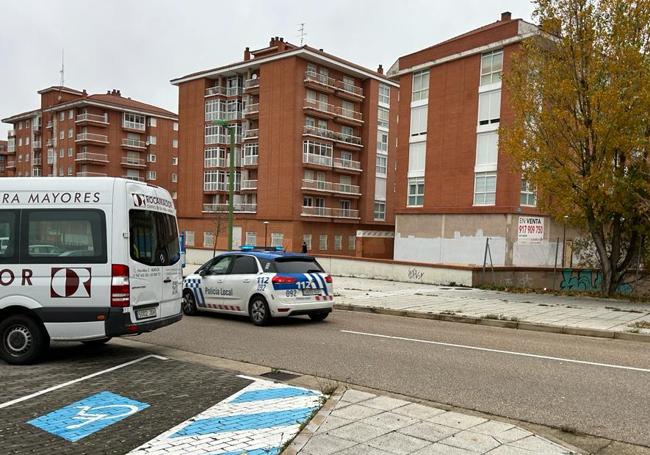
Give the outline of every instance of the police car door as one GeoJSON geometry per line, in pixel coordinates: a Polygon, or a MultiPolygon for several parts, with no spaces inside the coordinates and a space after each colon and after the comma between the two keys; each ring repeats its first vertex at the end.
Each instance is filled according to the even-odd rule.
{"type": "Polygon", "coordinates": [[[233,255],[227,255],[215,259],[207,268],[201,271],[203,287],[203,292],[205,297],[207,309],[213,310],[217,309],[222,311],[223,303],[222,293],[224,288],[224,278],[231,267],[234,257],[233,255]]]}
{"type": "Polygon", "coordinates": [[[257,261],[253,256],[245,255],[236,256],[232,267],[229,273],[225,278],[223,299],[228,311],[243,312],[248,313],[248,302],[256,287],[256,280],[259,271],[257,261]]]}

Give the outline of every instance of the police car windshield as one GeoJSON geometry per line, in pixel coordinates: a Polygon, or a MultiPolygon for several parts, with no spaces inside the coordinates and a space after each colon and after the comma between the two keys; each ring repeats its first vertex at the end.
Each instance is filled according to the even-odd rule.
{"type": "Polygon", "coordinates": [[[279,258],[274,261],[274,264],[276,273],[304,273],[323,272],[323,270],[319,263],[314,258],[279,258]]]}

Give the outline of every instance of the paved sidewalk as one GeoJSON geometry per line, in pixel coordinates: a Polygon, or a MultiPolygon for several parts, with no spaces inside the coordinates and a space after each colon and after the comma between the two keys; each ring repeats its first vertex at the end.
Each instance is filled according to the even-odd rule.
{"type": "Polygon", "coordinates": [[[545,294],[520,294],[471,288],[442,286],[345,277],[335,277],[335,302],[340,308],[357,309],[381,309],[413,313],[445,316],[449,319],[460,318],[480,319],[485,322],[514,327],[534,329],[533,325],[526,328],[523,323],[565,328],[567,333],[588,334],[579,333],[581,329],[605,332],[594,336],[623,337],[623,334],[632,334],[631,338],[637,338],[633,334],[650,335],[650,303],[635,303],[609,299],[560,296],[545,294]]]}
{"type": "Polygon", "coordinates": [[[405,455],[409,454],[420,455],[445,454],[450,455],[488,454],[495,455],[570,454],[577,453],[571,449],[564,447],[512,424],[449,411],[393,398],[350,389],[341,394],[335,393],[327,404],[285,451],[283,455],[327,455],[331,454],[350,455],[405,455]]]}

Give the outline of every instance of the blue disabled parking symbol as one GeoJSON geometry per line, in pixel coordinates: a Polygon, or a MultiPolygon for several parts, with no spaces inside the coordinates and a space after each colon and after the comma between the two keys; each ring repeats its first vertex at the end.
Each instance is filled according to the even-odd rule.
{"type": "Polygon", "coordinates": [[[43,430],[72,442],[77,441],[136,413],[149,407],[149,404],[133,400],[107,391],[103,391],[54,411],[50,413],[29,421],[27,423],[43,430]]]}

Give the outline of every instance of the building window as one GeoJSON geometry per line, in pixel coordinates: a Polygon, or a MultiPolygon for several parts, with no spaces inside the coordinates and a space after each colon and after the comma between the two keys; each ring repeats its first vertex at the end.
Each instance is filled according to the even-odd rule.
{"type": "Polygon", "coordinates": [[[379,84],[379,91],[378,100],[379,104],[382,104],[388,106],[390,105],[390,87],[384,84],[379,84]]]}
{"type": "Polygon", "coordinates": [[[176,173],[172,173],[171,176],[171,182],[173,183],[177,183],[177,175],[176,173]]]}
{"type": "Polygon", "coordinates": [[[256,232],[246,232],[245,243],[247,245],[252,246],[256,246],[257,242],[256,237],[256,232]]]}
{"type": "Polygon", "coordinates": [[[356,238],[354,235],[350,235],[349,237],[348,235],[348,249],[351,250],[355,250],[356,246],[356,238]]]}
{"type": "Polygon", "coordinates": [[[424,177],[416,177],[408,179],[408,191],[407,206],[411,206],[415,207],[423,205],[424,187],[424,177]]]}
{"type": "Polygon", "coordinates": [[[389,127],[389,110],[385,108],[379,106],[378,111],[378,128],[388,129],[389,127]]]}
{"type": "Polygon", "coordinates": [[[495,205],[496,187],[496,172],[476,172],[475,178],[474,205],[495,205]]]}
{"type": "Polygon", "coordinates": [[[384,221],[385,219],[385,208],[386,210],[385,202],[381,201],[375,201],[374,204],[374,220],[379,221],[384,221]]]}
{"type": "Polygon", "coordinates": [[[156,127],[157,125],[157,119],[153,117],[149,117],[148,120],[148,126],[152,127],[156,127]]]}
{"type": "Polygon", "coordinates": [[[326,235],[320,235],[319,238],[319,250],[323,251],[328,249],[328,236],[326,235]]]}
{"type": "Polygon", "coordinates": [[[62,147],[59,151],[59,156],[60,158],[64,158],[65,156],[65,149],[63,148],[62,147]]]}
{"type": "Polygon", "coordinates": [[[175,201],[177,198],[177,193],[175,190],[172,194],[172,197],[175,201]]]}
{"type": "Polygon", "coordinates": [[[173,131],[178,131],[179,129],[179,123],[177,122],[173,122],[173,131]]]}
{"type": "Polygon", "coordinates": [[[521,180],[520,205],[525,206],[536,207],[536,191],[532,184],[531,184],[523,178],[521,180]]]}
{"type": "Polygon", "coordinates": [[[424,101],[428,101],[429,81],[429,70],[413,73],[412,96],[411,102],[424,101]]]}
{"type": "Polygon", "coordinates": [[[21,130],[23,129],[23,123],[21,120],[18,124],[18,129],[21,130]]]}
{"type": "Polygon", "coordinates": [[[23,141],[21,136],[19,139],[18,137],[18,146],[22,146],[23,145],[23,141]]]}
{"type": "Polygon", "coordinates": [[[64,176],[65,174],[64,169],[65,168],[61,167],[59,169],[59,174],[60,176],[64,176]]]}
{"type": "Polygon", "coordinates": [[[384,177],[377,176],[375,179],[375,200],[385,201],[386,199],[386,185],[387,179],[384,177]]]}
{"type": "Polygon", "coordinates": [[[59,134],[59,139],[62,140],[65,138],[65,131],[62,129],[59,134]]]}
{"type": "Polygon", "coordinates": [[[67,174],[68,176],[72,176],[73,174],[73,170],[71,166],[70,165],[67,169],[67,174]]]}
{"type": "Polygon", "coordinates": [[[500,113],[501,93],[500,89],[495,91],[487,92],[479,94],[479,125],[486,125],[499,123],[500,119],[500,113]]]}
{"type": "Polygon", "coordinates": [[[387,154],[388,152],[388,133],[383,131],[378,131],[377,136],[377,151],[380,152],[387,154]]]}
{"type": "Polygon", "coordinates": [[[68,157],[73,157],[73,148],[68,148],[68,157]]]}
{"type": "Polygon", "coordinates": [[[483,54],[481,58],[481,73],[480,84],[481,86],[499,82],[501,81],[502,66],[503,60],[503,50],[499,50],[483,54]]]}
{"type": "Polygon", "coordinates": [[[150,163],[155,163],[157,161],[157,157],[156,154],[151,153],[147,155],[147,161],[150,163]]]}
{"type": "Polygon", "coordinates": [[[156,180],[157,176],[156,171],[147,171],[147,180],[156,180]]]}
{"type": "Polygon", "coordinates": [[[68,113],[68,119],[73,119],[74,117],[74,110],[69,110],[68,113]]]}
{"type": "Polygon", "coordinates": [[[133,129],[144,131],[145,129],[145,116],[131,113],[123,113],[123,127],[133,129]]]}
{"type": "Polygon", "coordinates": [[[387,173],[387,156],[378,154],[376,156],[376,174],[379,175],[386,175],[387,173]]]}
{"type": "Polygon", "coordinates": [[[177,139],[173,139],[172,142],[172,147],[174,148],[178,148],[178,141],[177,139]]]}
{"type": "Polygon", "coordinates": [[[334,238],[334,249],[335,251],[339,251],[342,250],[342,235],[335,235],[334,238]]]}
{"type": "Polygon", "coordinates": [[[73,138],[74,134],[73,130],[71,127],[68,131],[68,138],[73,138]]]}
{"type": "Polygon", "coordinates": [[[283,241],[284,237],[283,233],[279,233],[275,232],[276,233],[271,233],[271,246],[274,247],[279,246],[283,246],[283,241]]]}
{"type": "Polygon", "coordinates": [[[195,235],[194,231],[185,231],[185,242],[186,246],[194,246],[195,236],[195,235]]]}
{"type": "Polygon", "coordinates": [[[409,150],[408,173],[409,177],[419,177],[424,175],[426,162],[426,142],[418,142],[409,144],[409,150]]]}
{"type": "Polygon", "coordinates": [[[28,137],[26,138],[25,139],[25,145],[29,145],[30,143],[30,138],[28,137]]]}
{"type": "Polygon", "coordinates": [[[156,145],[157,141],[157,137],[152,135],[150,135],[147,140],[150,146],[151,145],[156,145]]]}
{"type": "Polygon", "coordinates": [[[496,170],[497,164],[498,136],[498,132],[490,132],[486,133],[477,134],[476,166],[475,170],[478,172],[485,171],[492,171],[496,170]]]}
{"type": "Polygon", "coordinates": [[[203,246],[206,247],[210,247],[210,248],[214,247],[214,233],[210,232],[204,232],[203,239],[203,246]]]}
{"type": "Polygon", "coordinates": [[[227,136],[226,138],[225,130],[222,126],[214,125],[210,124],[205,126],[205,144],[213,144],[224,143],[224,144],[229,142],[227,136]]]}
{"type": "Polygon", "coordinates": [[[59,121],[64,121],[65,119],[65,113],[66,112],[62,111],[60,112],[59,113],[59,121]]]}
{"type": "Polygon", "coordinates": [[[178,157],[174,157],[176,156],[172,157],[172,165],[178,165],[178,157]]]}
{"type": "Polygon", "coordinates": [[[210,99],[205,101],[205,121],[212,121],[220,119],[222,114],[225,110],[224,105],[222,100],[216,99],[210,99]]]}
{"type": "Polygon", "coordinates": [[[312,250],[312,234],[304,234],[303,237],[303,241],[306,245],[308,251],[312,250]]]}
{"type": "Polygon", "coordinates": [[[412,137],[426,135],[427,133],[428,106],[427,104],[423,106],[415,107],[411,108],[410,134],[412,137]]]}

